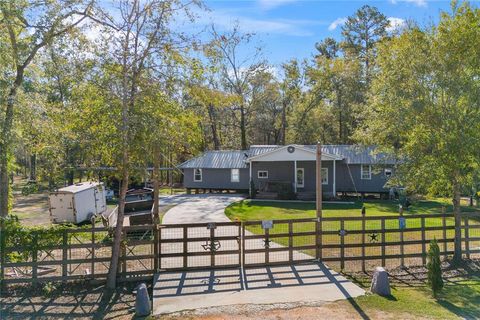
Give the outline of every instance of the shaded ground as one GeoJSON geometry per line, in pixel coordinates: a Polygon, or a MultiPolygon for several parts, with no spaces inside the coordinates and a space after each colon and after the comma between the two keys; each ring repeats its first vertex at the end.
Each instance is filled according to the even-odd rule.
{"type": "MultiPolygon", "coordinates": [[[[480,277],[478,261],[472,261],[459,268],[451,268],[448,263],[443,263],[445,282],[445,288],[438,298],[434,299],[426,285],[426,269],[422,267],[403,269],[391,270],[392,297],[382,297],[375,295],[362,296],[357,298],[329,303],[256,305],[247,305],[205,309],[173,314],[161,319],[177,320],[184,319],[193,319],[212,320],[223,319],[227,320],[260,319],[478,319],[480,315],[480,277]]],[[[371,278],[370,274],[359,273],[349,275],[367,289],[371,278]]]]}
{"type": "Polygon", "coordinates": [[[31,287],[20,287],[2,292],[0,300],[0,319],[132,319],[134,314],[133,310],[135,303],[135,297],[132,293],[134,286],[130,285],[126,287],[122,287],[110,294],[105,293],[104,286],[100,285],[95,286],[87,283],[77,283],[62,287],[50,287],[39,286],[33,290],[31,287]]]}
{"type": "MultiPolygon", "coordinates": [[[[194,310],[157,318],[170,320],[191,319],[213,320],[274,319],[460,319],[478,319],[480,314],[480,262],[472,261],[457,269],[451,268],[448,263],[443,264],[446,287],[437,300],[432,297],[429,290],[425,285],[425,268],[421,267],[414,268],[391,270],[392,296],[386,298],[375,295],[368,295],[353,299],[328,303],[253,305],[241,305],[194,310]]],[[[121,288],[112,295],[104,295],[103,286],[95,286],[81,283],[74,285],[70,284],[67,288],[60,288],[48,293],[47,290],[24,288],[2,292],[0,300],[0,319],[133,319],[133,313],[131,309],[134,305],[133,284],[125,288],[121,288]]],[[[370,274],[357,273],[349,275],[360,284],[368,287],[370,280],[370,274]]]]}

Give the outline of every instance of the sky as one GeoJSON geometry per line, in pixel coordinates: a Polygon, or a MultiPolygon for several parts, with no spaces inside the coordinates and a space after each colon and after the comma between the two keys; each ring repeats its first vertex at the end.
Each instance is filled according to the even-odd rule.
{"type": "Polygon", "coordinates": [[[247,0],[239,1],[217,0],[206,0],[205,3],[209,10],[200,14],[196,23],[197,27],[214,23],[219,31],[225,31],[231,29],[237,22],[243,32],[255,33],[254,41],[263,48],[265,58],[273,65],[278,65],[292,58],[302,59],[311,57],[315,50],[315,43],[327,37],[340,38],[341,34],[341,27],[346,17],[355,13],[357,9],[366,4],[376,7],[390,19],[392,27],[399,26],[407,20],[413,20],[422,25],[428,25],[437,22],[441,11],[450,11],[450,1],[406,0],[362,1],[355,1],[339,0],[335,1],[313,0],[247,0]]]}

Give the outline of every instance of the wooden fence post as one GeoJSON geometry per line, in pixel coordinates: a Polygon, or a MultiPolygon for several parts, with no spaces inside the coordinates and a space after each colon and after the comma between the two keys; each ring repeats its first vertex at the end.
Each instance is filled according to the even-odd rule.
{"type": "Polygon", "coordinates": [[[214,267],[215,265],[215,228],[213,227],[211,228],[210,229],[210,263],[211,267],[214,267]]]}
{"type": "Polygon", "coordinates": [[[466,255],[467,259],[470,259],[470,255],[469,236],[469,218],[467,214],[464,219],[464,231],[465,243],[465,247],[466,255]]]}
{"type": "Polygon", "coordinates": [[[156,223],[154,226],[153,224],[153,234],[154,238],[153,249],[153,260],[154,272],[157,273],[159,272],[159,246],[160,248],[159,239],[160,238],[159,235],[160,229],[156,223]]]}
{"type": "Polygon", "coordinates": [[[422,217],[421,220],[421,229],[422,247],[422,264],[425,265],[426,265],[426,244],[425,225],[425,217],[422,217]]]}
{"type": "Polygon", "coordinates": [[[361,247],[362,255],[362,271],[365,272],[366,272],[366,266],[365,257],[366,251],[365,247],[366,235],[365,236],[366,228],[366,211],[364,206],[362,209],[362,249],[361,247]]]}
{"type": "MultiPolygon", "coordinates": [[[[400,250],[401,260],[400,264],[402,268],[405,266],[404,259],[404,233],[403,228],[401,228],[400,233],[400,250]]],[[[402,217],[403,219],[403,206],[400,206],[399,213],[401,218],[402,217]]],[[[406,220],[405,222],[405,228],[406,226],[406,220]]]]}
{"type": "Polygon", "coordinates": [[[293,226],[292,221],[289,221],[288,224],[289,242],[288,241],[289,251],[289,262],[292,263],[293,261],[293,226]]]}
{"type": "Polygon", "coordinates": [[[344,239],[345,232],[344,225],[344,221],[342,218],[340,221],[340,237],[341,245],[340,250],[341,250],[340,254],[341,258],[341,270],[343,270],[345,266],[345,260],[344,262],[345,255],[345,251],[344,244],[345,246],[344,239]]]}
{"type": "Polygon", "coordinates": [[[267,228],[265,228],[265,264],[269,264],[269,252],[270,244],[269,233],[269,229],[267,228]]]}
{"type": "Polygon", "coordinates": [[[36,231],[33,235],[32,240],[35,245],[33,246],[32,255],[32,283],[35,284],[37,283],[38,273],[38,267],[37,263],[38,259],[38,252],[37,245],[36,245],[38,242],[38,234],[36,231]]]}
{"type": "Polygon", "coordinates": [[[385,218],[382,218],[381,221],[381,238],[382,244],[381,248],[382,262],[382,267],[385,267],[386,265],[386,256],[385,258],[386,253],[385,240],[386,240],[385,231],[385,218]]]}
{"type": "Polygon", "coordinates": [[[92,258],[91,263],[91,273],[92,281],[95,277],[95,236],[95,218],[92,218],[91,223],[92,221],[91,240],[91,245],[92,243],[91,250],[91,254],[92,258]]]}
{"type": "Polygon", "coordinates": [[[62,254],[62,281],[66,283],[67,282],[68,272],[68,234],[66,229],[64,229],[63,232],[62,254]]]}
{"type": "Polygon", "coordinates": [[[445,207],[442,207],[442,215],[443,213],[442,219],[443,235],[444,245],[443,243],[444,253],[444,258],[446,258],[448,249],[447,236],[447,227],[446,220],[445,207]]]}
{"type": "Polygon", "coordinates": [[[188,228],[184,226],[183,229],[183,268],[187,268],[188,264],[188,256],[187,258],[188,252],[188,228]]]}

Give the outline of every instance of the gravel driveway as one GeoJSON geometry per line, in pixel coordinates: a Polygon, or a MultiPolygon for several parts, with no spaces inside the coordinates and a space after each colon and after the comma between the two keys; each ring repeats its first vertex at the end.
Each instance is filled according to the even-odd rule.
{"type": "Polygon", "coordinates": [[[203,194],[199,195],[182,195],[166,197],[163,198],[159,201],[165,204],[176,204],[176,206],[166,212],[161,223],[166,224],[201,223],[210,222],[227,222],[231,221],[225,216],[224,210],[230,204],[244,199],[245,195],[235,194],[203,194]]]}

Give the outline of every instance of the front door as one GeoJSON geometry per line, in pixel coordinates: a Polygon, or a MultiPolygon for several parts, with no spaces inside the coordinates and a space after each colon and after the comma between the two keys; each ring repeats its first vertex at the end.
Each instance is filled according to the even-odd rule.
{"type": "Polygon", "coordinates": [[[297,188],[304,188],[304,168],[297,168],[297,172],[296,173],[297,177],[296,182],[297,180],[297,188]]]}

